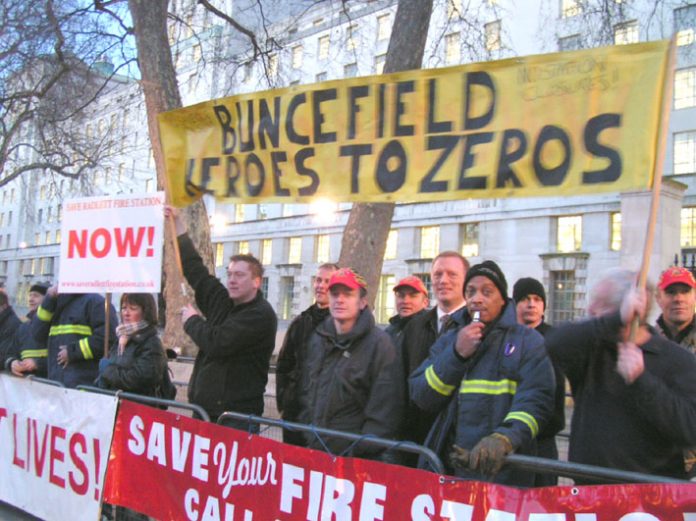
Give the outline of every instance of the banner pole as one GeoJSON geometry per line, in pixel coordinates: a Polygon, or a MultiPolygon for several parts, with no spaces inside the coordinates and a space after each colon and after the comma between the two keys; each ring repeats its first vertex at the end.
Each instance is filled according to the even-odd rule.
{"type": "MultiPolygon", "coordinates": [[[[174,253],[176,266],[179,274],[182,280],[180,287],[183,296],[188,298],[188,294],[184,280],[185,280],[178,242],[175,223],[173,216],[169,216],[166,220],[170,232],[174,253]]],[[[165,165],[163,174],[163,186],[165,193],[165,204],[170,205],[171,203],[171,189],[165,165]]],[[[160,152],[164,164],[164,155],[160,137],[159,144],[160,152]]]]}
{"type": "Polygon", "coordinates": [[[110,333],[110,314],[111,300],[112,296],[111,292],[105,292],[105,324],[104,347],[104,353],[103,357],[108,358],[109,351],[110,333]]]}
{"type": "MultiPolygon", "coordinates": [[[[673,90],[673,82],[676,47],[676,38],[674,34],[669,45],[663,81],[661,111],[659,129],[657,139],[655,161],[653,168],[653,180],[651,201],[642,260],[637,283],[637,287],[642,290],[646,288],[651,256],[653,249],[655,229],[659,204],[666,151],[666,139],[670,116],[673,90]]],[[[634,341],[639,321],[636,317],[631,324],[630,340],[634,341]]]]}

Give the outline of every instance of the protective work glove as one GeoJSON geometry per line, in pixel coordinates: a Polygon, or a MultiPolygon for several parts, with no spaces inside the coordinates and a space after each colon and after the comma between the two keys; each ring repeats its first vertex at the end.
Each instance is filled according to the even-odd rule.
{"type": "Polygon", "coordinates": [[[481,439],[471,451],[469,455],[469,469],[480,472],[485,475],[493,476],[497,474],[503,466],[506,456],[514,450],[509,438],[499,433],[494,433],[481,439]]]}
{"type": "Polygon", "coordinates": [[[449,462],[452,467],[457,468],[468,468],[470,451],[466,449],[460,447],[455,444],[452,447],[453,450],[449,453],[449,462]]]}

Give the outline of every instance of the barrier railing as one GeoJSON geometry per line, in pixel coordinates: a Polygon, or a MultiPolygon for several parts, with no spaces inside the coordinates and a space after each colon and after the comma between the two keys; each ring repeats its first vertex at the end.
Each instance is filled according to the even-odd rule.
{"type": "MultiPolygon", "coordinates": [[[[628,483],[691,483],[687,481],[666,477],[576,463],[516,454],[511,454],[506,457],[505,464],[524,470],[537,473],[551,474],[571,478],[605,482],[628,483]]],[[[412,453],[424,457],[430,465],[433,472],[443,475],[445,471],[444,465],[439,457],[430,449],[412,442],[390,440],[371,436],[361,435],[317,427],[312,425],[308,425],[235,412],[225,412],[218,418],[218,425],[226,418],[279,427],[285,429],[313,434],[317,436],[324,436],[348,440],[356,445],[360,443],[390,450],[412,453]]]]}
{"type": "Polygon", "coordinates": [[[619,483],[691,483],[679,479],[595,466],[516,454],[511,454],[506,457],[506,464],[521,469],[537,473],[552,474],[571,478],[605,482],[609,481],[619,483]]]}
{"type": "Polygon", "coordinates": [[[45,378],[34,376],[36,375],[27,375],[26,378],[32,381],[39,382],[44,384],[51,385],[56,387],[60,387],[65,388],[65,386],[63,383],[45,378]]]}
{"type": "Polygon", "coordinates": [[[200,419],[210,422],[210,418],[207,412],[199,405],[160,398],[142,395],[134,393],[117,390],[109,390],[87,385],[79,385],[75,389],[110,395],[114,395],[118,397],[145,404],[158,406],[159,405],[193,411],[200,419]]]}
{"type": "Polygon", "coordinates": [[[433,471],[439,474],[444,474],[444,467],[439,457],[430,449],[409,441],[398,441],[385,439],[369,435],[361,435],[303,424],[228,411],[219,416],[217,423],[221,424],[226,418],[245,421],[252,423],[274,426],[293,431],[309,433],[319,437],[323,436],[351,441],[355,447],[360,444],[385,449],[389,451],[395,451],[411,453],[424,457],[432,467],[433,471]]]}

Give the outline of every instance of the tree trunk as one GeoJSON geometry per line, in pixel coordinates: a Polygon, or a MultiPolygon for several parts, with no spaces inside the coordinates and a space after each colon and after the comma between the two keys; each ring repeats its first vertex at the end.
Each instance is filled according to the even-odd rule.
{"type": "MultiPolygon", "coordinates": [[[[366,278],[369,290],[368,296],[369,302],[373,304],[377,291],[383,263],[383,257],[394,211],[395,203],[358,203],[353,205],[343,236],[339,265],[354,268],[366,278]]],[[[388,73],[421,68],[433,4],[432,0],[400,0],[398,6],[387,52],[384,73],[388,73]]]]}
{"type": "MultiPolygon", "coordinates": [[[[141,83],[144,94],[147,114],[148,128],[156,168],[158,190],[166,189],[168,186],[157,118],[158,114],[181,107],[181,100],[167,35],[167,16],[168,0],[128,0],[129,7],[133,21],[141,79],[141,83]]],[[[164,344],[169,347],[180,346],[184,355],[195,355],[196,347],[183,330],[180,317],[180,309],[193,298],[191,290],[187,287],[188,298],[182,294],[182,276],[178,269],[176,255],[172,244],[173,228],[167,223],[165,227],[165,235],[163,280],[166,323],[163,340],[164,344]]],[[[204,203],[200,201],[188,207],[182,214],[189,227],[189,234],[207,266],[212,270],[213,266],[212,248],[207,214],[204,203]]]]}

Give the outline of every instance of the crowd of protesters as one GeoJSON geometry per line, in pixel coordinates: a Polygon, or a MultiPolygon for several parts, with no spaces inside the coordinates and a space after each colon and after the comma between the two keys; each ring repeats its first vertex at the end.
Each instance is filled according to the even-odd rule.
{"type": "MultiPolygon", "coordinates": [[[[636,274],[622,269],[609,272],[592,288],[587,319],[551,327],[545,321],[546,293],[541,282],[528,276],[515,282],[510,299],[507,278],[497,263],[488,260],[472,266],[457,252],[441,252],[430,266],[434,306],[429,308],[429,292],[419,277],[409,275],[393,287],[397,312],[384,331],[377,326],[367,300],[366,280],[351,268],[322,263],[313,281],[315,302],[290,323],[277,359],[277,406],[283,420],[356,434],[419,443],[435,451],[450,475],[517,486],[548,486],[558,483],[554,475],[524,471],[504,463],[510,453],[558,459],[555,437],[565,426],[566,380],[574,401],[569,461],[688,480],[695,464],[696,446],[696,281],[688,269],[671,266],[660,275],[655,299],[662,312],[653,327],[647,324],[652,291],[636,289],[636,274]]],[[[157,333],[157,306],[151,294],[123,294],[119,314],[96,294],[58,294],[57,288],[36,284],[30,288],[28,316],[19,319],[0,289],[0,364],[15,376],[38,375],[71,387],[91,385],[162,397],[168,381],[167,356],[157,333]],[[107,357],[104,352],[104,336],[113,340],[107,357]]],[[[182,327],[199,348],[188,387],[188,401],[202,407],[215,422],[226,411],[263,416],[264,397],[277,329],[277,316],[260,291],[264,267],[249,254],[231,256],[224,284],[206,269],[175,209],[164,212],[175,222],[184,275],[194,291],[196,302],[181,309],[182,327]]],[[[289,426],[283,430],[283,442],[342,454],[422,467],[427,463],[362,443],[297,431],[289,426]]],[[[224,418],[223,425],[258,433],[257,422],[224,418]]]]}

